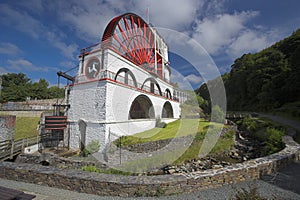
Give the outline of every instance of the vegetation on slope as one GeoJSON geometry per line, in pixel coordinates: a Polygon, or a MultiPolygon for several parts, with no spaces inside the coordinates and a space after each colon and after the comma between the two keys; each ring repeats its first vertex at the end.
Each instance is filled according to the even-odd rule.
{"type": "Polygon", "coordinates": [[[260,118],[245,118],[236,122],[240,127],[243,130],[249,133],[250,138],[252,138],[252,140],[256,140],[263,144],[260,148],[260,156],[264,156],[272,154],[281,150],[285,147],[284,143],[282,141],[282,136],[284,136],[286,131],[282,126],[275,124],[269,120],[260,118]]]}
{"type": "MultiPolygon", "coordinates": [[[[140,133],[130,136],[126,136],[113,142],[117,145],[121,145],[124,146],[142,143],[149,142],[177,137],[193,135],[194,139],[192,143],[182,155],[177,159],[175,163],[180,164],[186,161],[199,158],[199,152],[202,144],[206,136],[208,129],[211,128],[210,134],[221,131],[223,124],[212,122],[204,121],[200,119],[182,119],[168,124],[166,128],[156,128],[140,133]]],[[[216,144],[212,149],[211,153],[217,153],[231,150],[230,147],[234,145],[234,131],[230,131],[219,138],[216,144]]],[[[161,155],[161,158],[152,158],[146,161],[152,163],[156,159],[161,161],[164,159],[168,159],[167,157],[172,155],[161,155]]],[[[144,159],[143,162],[146,162],[144,159]]]]}
{"type": "MultiPolygon", "coordinates": [[[[298,30],[289,37],[255,54],[246,54],[235,60],[230,73],[224,74],[222,78],[224,82],[227,96],[228,110],[249,110],[270,111],[279,108],[288,103],[299,102],[300,98],[300,30],[298,30]]],[[[209,101],[209,94],[206,83],[196,90],[197,94],[202,96],[204,99],[209,101]]],[[[300,118],[300,114],[294,111],[293,116],[300,118]]],[[[207,83],[213,87],[215,80],[212,80],[207,83]]]]}

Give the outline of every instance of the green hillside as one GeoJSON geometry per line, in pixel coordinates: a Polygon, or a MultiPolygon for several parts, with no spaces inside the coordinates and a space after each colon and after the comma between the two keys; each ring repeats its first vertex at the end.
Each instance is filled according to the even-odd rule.
{"type": "MultiPolygon", "coordinates": [[[[234,64],[231,67],[230,73],[224,74],[222,77],[225,85],[227,100],[228,110],[242,110],[265,111],[270,111],[277,110],[288,104],[289,105],[300,101],[300,29],[291,34],[291,36],[280,41],[268,48],[254,54],[245,54],[241,57],[235,60],[234,64]]],[[[195,91],[203,97],[208,100],[209,96],[207,89],[207,86],[205,84],[195,91]]],[[[295,116],[300,117],[300,111],[297,112],[293,111],[295,116]]],[[[207,83],[211,84],[216,80],[213,80],[207,83]]]]}

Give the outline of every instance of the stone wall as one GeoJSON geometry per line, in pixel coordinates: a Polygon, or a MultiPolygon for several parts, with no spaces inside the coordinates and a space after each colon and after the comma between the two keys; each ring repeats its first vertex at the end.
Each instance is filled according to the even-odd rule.
{"type": "Polygon", "coordinates": [[[13,139],[14,138],[14,134],[16,121],[16,116],[8,115],[4,115],[0,116],[0,141],[9,140],[13,139]]]}
{"type": "Polygon", "coordinates": [[[56,103],[58,100],[58,103],[62,103],[63,99],[58,99],[60,100],[54,99],[44,99],[42,100],[30,100],[22,102],[13,102],[1,103],[0,106],[0,110],[9,111],[14,111],[19,110],[23,111],[30,110],[39,110],[37,111],[44,110],[52,110],[53,108],[53,106],[52,105],[56,103]]]}
{"type": "Polygon", "coordinates": [[[14,115],[18,117],[40,117],[43,112],[44,111],[39,111],[33,110],[29,111],[29,110],[27,111],[0,111],[0,115],[14,115]]]}
{"type": "Polygon", "coordinates": [[[183,174],[164,175],[152,176],[123,176],[108,174],[91,173],[70,169],[66,170],[57,168],[50,166],[43,166],[23,163],[21,164],[6,162],[0,162],[0,177],[2,178],[28,182],[48,186],[60,188],[93,194],[102,195],[125,196],[143,196],[168,195],[192,192],[204,189],[220,187],[225,184],[233,184],[241,181],[245,181],[253,179],[257,179],[266,174],[270,174],[290,162],[300,159],[300,146],[288,135],[283,138],[287,148],[279,152],[266,157],[256,159],[222,168],[183,174]]]}

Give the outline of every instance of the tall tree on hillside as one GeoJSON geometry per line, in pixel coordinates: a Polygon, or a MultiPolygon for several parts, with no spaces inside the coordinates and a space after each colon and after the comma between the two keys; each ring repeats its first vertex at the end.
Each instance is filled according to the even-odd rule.
{"type": "Polygon", "coordinates": [[[49,98],[48,93],[48,86],[49,86],[48,82],[44,79],[40,79],[39,81],[32,84],[30,92],[30,97],[34,99],[45,99],[49,98]]]}
{"type": "Polygon", "coordinates": [[[63,98],[65,93],[65,92],[64,88],[60,88],[56,86],[51,86],[53,87],[48,88],[48,97],[51,98],[63,98]]]}
{"type": "Polygon", "coordinates": [[[27,97],[29,97],[33,99],[44,99],[59,98],[63,98],[64,96],[64,88],[58,88],[57,86],[53,86],[49,88],[48,89],[49,84],[45,79],[41,79],[37,82],[32,83],[31,81],[25,74],[21,73],[17,74],[13,73],[9,73],[7,74],[1,75],[2,81],[2,85],[1,89],[2,89],[0,98],[0,102],[6,102],[11,101],[15,102],[20,101],[25,101],[27,97]]]}
{"type": "Polygon", "coordinates": [[[2,80],[2,81],[1,102],[16,101],[24,101],[28,95],[30,88],[31,83],[30,80],[25,74],[21,73],[16,74],[14,73],[9,73],[1,76],[2,80]]]}

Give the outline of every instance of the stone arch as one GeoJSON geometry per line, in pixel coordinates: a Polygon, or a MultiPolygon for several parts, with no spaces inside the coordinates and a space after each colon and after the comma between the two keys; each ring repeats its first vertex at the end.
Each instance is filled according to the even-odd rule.
{"type": "Polygon", "coordinates": [[[124,71],[125,75],[125,76],[121,78],[124,80],[119,81],[125,84],[130,85],[137,87],[137,82],[135,77],[133,73],[129,69],[125,68],[121,68],[116,74],[114,80],[117,81],[118,81],[118,76],[119,78],[122,76],[119,76],[121,72],[122,74],[124,71]],[[129,77],[130,75],[130,79],[129,77]]]}
{"type": "Polygon", "coordinates": [[[170,90],[167,88],[165,91],[166,97],[170,99],[172,99],[172,96],[170,90]]]}
{"type": "Polygon", "coordinates": [[[155,114],[153,105],[150,99],[145,95],[140,95],[136,97],[132,103],[129,112],[129,119],[153,119],[155,118],[155,114]]]}
{"type": "Polygon", "coordinates": [[[174,118],[173,109],[171,103],[168,101],[166,101],[163,106],[162,113],[162,118],[174,118]]]}
{"type": "Polygon", "coordinates": [[[146,84],[149,80],[150,84],[150,87],[149,92],[154,93],[155,93],[155,85],[157,88],[160,96],[162,96],[162,94],[160,86],[156,80],[154,78],[150,77],[146,79],[142,85],[141,89],[143,90],[145,86],[145,82],[146,84]]]}

